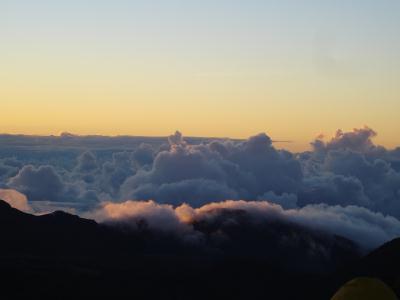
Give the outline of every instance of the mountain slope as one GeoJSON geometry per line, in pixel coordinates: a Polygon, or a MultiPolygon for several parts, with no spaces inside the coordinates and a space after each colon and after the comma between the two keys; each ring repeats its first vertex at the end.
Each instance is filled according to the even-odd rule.
{"type": "Polygon", "coordinates": [[[191,243],[176,235],[148,230],[130,230],[120,224],[106,225],[61,212],[40,216],[34,216],[19,211],[0,200],[0,275],[3,288],[2,292],[12,298],[18,296],[30,296],[33,290],[45,297],[69,298],[79,296],[133,297],[155,299],[212,299],[216,298],[245,299],[292,299],[296,297],[312,299],[322,299],[329,298],[334,287],[329,279],[334,268],[357,260],[359,256],[355,245],[344,238],[326,235],[322,232],[314,232],[294,224],[279,222],[270,222],[263,224],[253,224],[244,213],[225,211],[211,222],[202,222],[192,224],[202,236],[201,242],[191,243]]]}
{"type": "Polygon", "coordinates": [[[383,245],[370,253],[365,257],[361,261],[358,265],[358,272],[372,277],[376,277],[380,278],[390,285],[394,290],[397,295],[400,295],[400,238],[397,238],[383,245]]]}

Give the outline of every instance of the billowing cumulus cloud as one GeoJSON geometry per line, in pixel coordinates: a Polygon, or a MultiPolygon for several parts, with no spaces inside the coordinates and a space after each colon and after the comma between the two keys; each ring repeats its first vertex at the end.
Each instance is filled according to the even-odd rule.
{"type": "Polygon", "coordinates": [[[135,149],[132,155],[134,160],[137,164],[142,167],[143,166],[152,164],[154,157],[154,150],[151,145],[144,143],[143,143],[139,145],[139,147],[135,149]]]}
{"type": "Polygon", "coordinates": [[[31,213],[34,211],[28,202],[27,197],[23,194],[17,191],[10,189],[0,189],[0,199],[5,201],[13,207],[24,212],[31,213]]]}
{"type": "Polygon", "coordinates": [[[345,149],[349,150],[363,153],[367,153],[376,150],[378,147],[372,142],[372,138],[378,134],[375,131],[367,127],[359,129],[355,129],[350,132],[343,132],[342,130],[338,130],[335,136],[327,142],[325,144],[321,139],[317,139],[313,144],[316,150],[322,150],[326,151],[335,150],[341,150],[345,149]]]}
{"type": "Polygon", "coordinates": [[[89,204],[94,201],[97,201],[97,197],[95,192],[87,189],[83,182],[68,183],[60,176],[53,166],[46,165],[38,167],[35,167],[31,165],[27,165],[20,170],[17,175],[13,177],[8,181],[7,185],[12,188],[26,195],[29,200],[34,201],[45,201],[64,202],[83,201],[89,204]]]}
{"type": "MultiPolygon", "coordinates": [[[[344,236],[356,239],[364,234],[356,231],[356,226],[372,230],[373,220],[396,220],[400,218],[400,148],[391,150],[375,144],[373,139],[378,133],[367,127],[348,132],[338,131],[331,139],[320,136],[311,143],[312,150],[299,153],[276,149],[270,137],[262,133],[243,140],[186,138],[178,131],[168,138],[92,137],[69,136],[57,137],[8,137],[3,141],[4,149],[0,145],[0,189],[14,189],[24,194],[35,209],[71,206],[78,213],[86,213],[105,202],[121,203],[128,199],[145,201],[150,199],[157,205],[169,205],[174,210],[186,202],[191,209],[203,208],[211,203],[227,200],[239,200],[276,203],[283,207],[283,212],[296,211],[311,214],[311,207],[327,218],[333,209],[340,220],[348,218],[355,222],[347,224],[347,231],[340,231],[343,227],[336,225],[328,228],[337,228],[344,236]],[[357,219],[349,211],[358,213],[364,217],[357,219]],[[370,222],[362,223],[365,216],[370,222]]],[[[386,230],[376,229],[376,241],[383,241],[394,235],[386,230]]],[[[335,224],[333,216],[330,224],[335,224]]],[[[300,222],[301,218],[292,218],[300,222]]]]}
{"type": "Polygon", "coordinates": [[[9,182],[9,186],[27,195],[30,200],[51,200],[58,201],[62,195],[64,189],[64,185],[61,178],[52,166],[41,166],[37,168],[31,165],[27,165],[22,168],[15,177],[12,177],[9,182]]]}
{"type": "Polygon", "coordinates": [[[311,176],[304,179],[303,183],[303,187],[301,191],[298,195],[299,203],[301,205],[305,205],[315,203],[325,203],[331,205],[345,205],[352,204],[366,207],[370,206],[370,201],[365,193],[363,184],[358,178],[350,176],[348,177],[341,175],[326,173],[328,174],[321,174],[318,176],[311,176]]]}
{"type": "Polygon", "coordinates": [[[400,200],[399,196],[400,184],[400,174],[397,168],[398,159],[395,154],[396,150],[391,151],[374,144],[372,140],[376,133],[367,127],[346,133],[339,131],[334,138],[325,143],[320,140],[314,141],[314,151],[300,154],[298,158],[302,161],[303,169],[305,174],[304,185],[299,197],[303,205],[316,202],[332,204],[352,204],[362,206],[373,210],[400,217],[400,200]]]}
{"type": "Polygon", "coordinates": [[[78,157],[78,163],[76,167],[79,172],[84,173],[89,173],[95,171],[98,167],[95,155],[92,152],[88,151],[86,152],[85,152],[78,157]]]}
{"type": "Polygon", "coordinates": [[[112,154],[112,160],[104,163],[101,169],[101,175],[97,174],[96,178],[98,182],[97,185],[97,190],[101,190],[102,192],[107,194],[114,198],[118,196],[121,185],[125,182],[126,179],[134,174],[136,169],[132,158],[132,154],[125,152],[117,152],[112,154]]]}
{"type": "Polygon", "coordinates": [[[152,201],[143,202],[135,201],[128,201],[121,203],[103,203],[102,208],[88,216],[91,216],[98,221],[103,222],[113,222],[117,223],[122,222],[133,227],[134,229],[138,229],[141,226],[147,226],[151,229],[163,231],[179,232],[186,229],[187,231],[186,225],[180,221],[179,217],[175,212],[174,208],[170,205],[160,205],[152,201]]]}
{"type": "Polygon", "coordinates": [[[238,143],[233,143],[229,141],[221,142],[216,141],[197,145],[190,145],[184,141],[181,134],[178,132],[169,138],[170,148],[157,154],[151,169],[147,170],[140,170],[123,184],[121,190],[123,198],[142,199],[154,199],[161,202],[177,204],[185,200],[191,203],[201,204],[206,202],[227,199],[255,199],[267,192],[274,192],[279,194],[297,191],[301,185],[302,175],[301,166],[291,153],[284,151],[278,151],[272,145],[271,139],[265,133],[250,138],[246,141],[238,143]]]}
{"type": "Polygon", "coordinates": [[[18,172],[18,170],[22,167],[22,163],[15,159],[15,158],[9,157],[11,158],[7,158],[1,159],[0,157],[0,188],[8,178],[15,176],[18,172]]]}
{"type": "MultiPolygon", "coordinates": [[[[189,226],[195,223],[210,222],[214,219],[220,217],[225,211],[246,213],[250,218],[251,222],[256,223],[280,221],[288,223],[292,223],[306,227],[312,230],[319,230],[332,235],[340,235],[356,242],[365,249],[370,249],[379,245],[400,235],[400,221],[393,217],[385,216],[380,213],[374,213],[367,209],[355,206],[329,206],[324,204],[314,205],[309,205],[299,209],[284,209],[280,206],[264,201],[255,201],[231,200],[206,204],[198,208],[194,208],[186,204],[176,207],[166,204],[158,204],[151,200],[146,202],[136,201],[128,201],[121,203],[105,203],[100,209],[88,215],[99,221],[104,222],[123,222],[136,228],[145,221],[151,229],[174,232],[181,235],[183,231],[188,232],[189,228],[193,232],[194,228],[189,226]]],[[[224,222],[235,222],[235,215],[229,215],[224,222]]],[[[216,233],[219,228],[215,228],[216,233]]]]}
{"type": "Polygon", "coordinates": [[[228,187],[223,183],[218,182],[214,180],[203,179],[199,178],[200,179],[188,179],[175,182],[159,184],[159,185],[151,183],[142,184],[131,193],[125,193],[126,195],[130,195],[135,199],[155,199],[162,203],[169,203],[176,204],[188,202],[195,206],[199,206],[208,202],[229,199],[237,199],[238,195],[236,191],[228,187]]]}

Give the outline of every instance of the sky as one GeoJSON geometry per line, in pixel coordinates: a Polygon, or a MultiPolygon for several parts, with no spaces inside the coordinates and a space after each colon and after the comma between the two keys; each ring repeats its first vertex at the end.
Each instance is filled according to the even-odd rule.
{"type": "Polygon", "coordinates": [[[390,148],[400,143],[400,0],[342,0],[333,1],[309,0],[294,1],[229,0],[178,1],[92,0],[0,0],[0,99],[1,107],[0,132],[48,135],[68,131],[78,134],[131,135],[166,136],[178,129],[188,136],[206,136],[244,138],[264,131],[275,140],[289,140],[294,142],[283,146],[297,150],[305,149],[313,138],[321,133],[331,136],[338,128],[349,130],[367,125],[379,133],[376,142],[390,148]]]}

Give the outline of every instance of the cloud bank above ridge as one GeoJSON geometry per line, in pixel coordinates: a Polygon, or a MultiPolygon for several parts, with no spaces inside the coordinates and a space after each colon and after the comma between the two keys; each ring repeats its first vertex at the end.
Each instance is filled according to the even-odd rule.
{"type": "MultiPolygon", "coordinates": [[[[122,223],[134,229],[141,229],[144,219],[148,228],[158,231],[162,231],[179,235],[198,235],[192,224],[196,222],[207,222],[220,216],[225,212],[238,212],[246,215],[253,224],[260,224],[264,222],[283,222],[296,224],[314,230],[318,230],[329,234],[342,236],[356,242],[360,246],[365,249],[371,249],[400,235],[400,221],[394,217],[386,216],[380,213],[374,213],[367,209],[355,206],[329,206],[325,204],[309,205],[302,208],[285,210],[281,206],[265,201],[254,201],[232,200],[210,203],[195,209],[186,203],[176,207],[168,204],[159,204],[151,201],[126,201],[122,203],[103,203],[102,207],[85,215],[100,222],[117,223],[122,223]]],[[[225,219],[225,222],[236,222],[232,215],[225,219]]]]}
{"type": "MultiPolygon", "coordinates": [[[[188,141],[178,132],[164,140],[148,143],[141,142],[129,148],[110,147],[110,140],[104,148],[97,148],[102,142],[96,141],[96,147],[80,149],[64,147],[36,152],[5,152],[0,148],[0,188],[16,190],[26,195],[30,203],[42,203],[33,207],[43,209],[47,202],[51,204],[51,208],[72,206],[78,213],[92,212],[105,203],[119,205],[129,199],[136,201],[153,201],[155,211],[169,206],[174,211],[185,203],[193,210],[201,209],[212,203],[228,200],[243,200],[262,205],[265,201],[278,204],[283,208],[280,215],[308,226],[312,224],[332,232],[334,228],[346,237],[357,239],[360,235],[369,244],[375,244],[397,235],[397,220],[400,216],[400,148],[389,150],[374,144],[373,139],[377,134],[372,129],[366,127],[348,132],[339,131],[330,139],[318,138],[311,143],[313,150],[300,153],[293,153],[275,148],[270,138],[264,132],[243,141],[225,140],[210,140],[188,141]],[[317,222],[324,218],[331,220],[327,228],[317,222]],[[369,229],[375,237],[370,242],[366,233],[369,229]],[[392,224],[394,231],[388,230],[388,224],[392,224]],[[314,212],[315,221],[311,222],[311,216],[314,212]],[[342,220],[347,220],[346,226],[342,220]]],[[[187,224],[179,219],[175,225],[187,224]]]]}

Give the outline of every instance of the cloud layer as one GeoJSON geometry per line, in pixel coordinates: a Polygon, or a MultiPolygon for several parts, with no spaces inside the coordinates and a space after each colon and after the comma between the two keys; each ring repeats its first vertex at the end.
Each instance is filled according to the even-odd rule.
{"type": "MultiPolygon", "coordinates": [[[[151,201],[128,201],[121,203],[103,203],[102,207],[86,215],[100,222],[113,223],[122,223],[135,229],[140,229],[144,220],[150,229],[175,233],[181,235],[200,236],[192,224],[203,222],[210,222],[227,212],[238,212],[247,215],[249,220],[255,224],[279,221],[303,226],[311,230],[318,230],[333,235],[339,235],[354,241],[365,249],[371,249],[400,235],[400,221],[393,217],[385,216],[380,213],[374,213],[365,208],[354,206],[329,206],[325,204],[310,205],[297,209],[284,209],[280,206],[266,201],[254,201],[232,200],[210,203],[195,209],[186,203],[176,207],[168,204],[159,204],[151,201]]],[[[224,222],[235,222],[235,214],[224,219],[224,222]]],[[[214,229],[217,233],[219,228],[214,229]]]]}
{"type": "MultiPolygon", "coordinates": [[[[339,131],[330,139],[324,140],[322,136],[311,142],[312,150],[300,153],[293,153],[275,148],[270,137],[263,133],[241,141],[214,139],[186,139],[178,132],[166,139],[87,137],[65,135],[61,137],[29,139],[25,137],[6,137],[19,147],[0,148],[0,188],[13,189],[25,195],[34,210],[47,210],[55,208],[69,208],[81,213],[92,212],[100,207],[104,218],[112,218],[111,210],[106,214],[106,207],[115,211],[137,211],[143,201],[152,200],[152,208],[141,212],[146,219],[151,219],[161,211],[164,219],[167,210],[172,210],[167,228],[171,227],[188,228],[187,224],[176,213],[176,209],[182,209],[184,203],[197,214],[210,205],[227,200],[244,200],[253,205],[259,204],[262,212],[266,201],[278,204],[283,208],[277,216],[307,226],[314,226],[333,233],[337,233],[367,245],[375,245],[398,235],[397,222],[400,217],[400,148],[390,150],[374,144],[373,139],[377,133],[366,127],[348,132],[339,131]],[[130,198],[134,202],[124,202],[130,198]]],[[[247,202],[237,201],[237,205],[243,205],[247,202]]]]}

